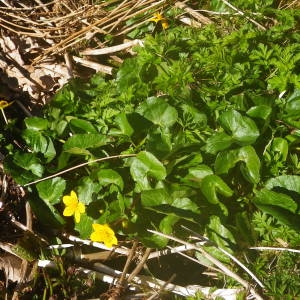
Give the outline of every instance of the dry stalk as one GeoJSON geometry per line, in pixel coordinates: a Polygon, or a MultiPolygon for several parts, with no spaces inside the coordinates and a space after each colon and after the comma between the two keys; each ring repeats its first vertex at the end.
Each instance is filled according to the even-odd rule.
{"type": "Polygon", "coordinates": [[[142,46],[143,46],[143,41],[138,39],[134,39],[136,40],[129,41],[122,44],[110,47],[103,48],[99,49],[89,49],[85,50],[80,53],[82,55],[104,55],[121,51],[126,49],[137,45],[142,46]]]}
{"type": "Polygon", "coordinates": [[[144,266],[151,252],[151,248],[147,248],[145,251],[143,256],[136,267],[128,277],[127,280],[128,284],[129,283],[132,281],[134,277],[138,275],[144,266]]]}
{"type": "Polygon", "coordinates": [[[150,232],[156,234],[169,239],[188,246],[193,247],[193,249],[199,251],[204,257],[210,261],[216,266],[226,275],[232,278],[238,282],[248,290],[249,290],[254,297],[258,300],[263,300],[263,299],[251,286],[247,281],[243,279],[238,275],[225,266],[225,265],[205,251],[201,246],[194,245],[177,238],[170,235],[165,234],[152,230],[147,229],[150,232]]]}
{"type": "Polygon", "coordinates": [[[269,250],[270,251],[285,251],[289,252],[296,253],[300,254],[300,250],[288,248],[276,247],[250,247],[249,249],[261,251],[269,250]]]}
{"type": "Polygon", "coordinates": [[[201,23],[205,25],[212,24],[213,22],[208,18],[204,16],[198,12],[192,9],[182,2],[179,1],[175,3],[175,7],[177,7],[183,10],[187,13],[194,17],[197,20],[201,23]]]}
{"type": "MultiPolygon", "coordinates": [[[[54,45],[46,49],[43,54],[37,57],[34,61],[35,64],[47,56],[54,53],[58,53],[74,45],[79,43],[80,39],[86,39],[85,35],[96,28],[98,32],[105,34],[113,32],[120,23],[125,21],[136,16],[144,13],[157,7],[165,5],[166,0],[162,0],[158,1],[150,0],[147,1],[141,0],[137,2],[134,0],[129,1],[127,0],[118,5],[118,6],[107,14],[105,14],[99,19],[93,22],[87,23],[88,25],[73,33],[64,39],[60,41],[54,45]]],[[[103,5],[98,7],[103,9],[103,5]]],[[[118,34],[123,30],[117,29],[119,30],[118,34]]],[[[81,15],[80,19],[84,19],[81,15]]],[[[78,22],[83,23],[79,19],[78,22]]],[[[72,12],[73,14],[76,12],[72,12]]]]}
{"type": "Polygon", "coordinates": [[[117,283],[117,288],[118,286],[121,290],[122,289],[125,287],[125,283],[127,282],[126,276],[127,278],[127,272],[132,261],[136,254],[136,250],[138,245],[138,242],[136,241],[134,241],[133,245],[130,251],[128,256],[120,278],[117,283]]]}
{"type": "Polygon", "coordinates": [[[125,154],[123,155],[118,155],[110,156],[93,160],[91,161],[80,164],[67,169],[54,174],[28,183],[23,185],[23,187],[26,187],[37,183],[43,181],[56,177],[71,171],[75,169],[83,167],[93,163],[99,162],[111,159],[120,158],[125,158],[137,156],[134,154],[125,154]]]}
{"type": "Polygon", "coordinates": [[[246,14],[234,6],[229,2],[226,0],[222,0],[223,3],[235,11],[242,16],[243,16],[249,21],[256,25],[259,29],[264,30],[266,30],[266,28],[253,19],[245,15],[246,14]]]}
{"type": "Polygon", "coordinates": [[[96,242],[91,242],[93,241],[81,239],[75,236],[66,234],[63,234],[64,237],[73,242],[75,242],[81,244],[92,246],[99,249],[108,250],[127,256],[129,253],[130,249],[124,247],[120,248],[120,247],[109,248],[104,245],[104,244],[96,242]]]}
{"type": "Polygon", "coordinates": [[[101,72],[107,74],[112,75],[113,68],[108,66],[103,65],[89,60],[83,59],[79,57],[75,56],[73,56],[73,60],[78,63],[86,67],[93,69],[97,72],[101,72]]]}

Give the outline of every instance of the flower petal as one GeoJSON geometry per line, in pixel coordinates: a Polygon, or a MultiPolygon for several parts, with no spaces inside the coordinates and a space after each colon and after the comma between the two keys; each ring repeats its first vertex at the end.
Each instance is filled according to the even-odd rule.
{"type": "Polygon", "coordinates": [[[110,228],[108,224],[100,225],[102,224],[92,224],[94,231],[90,236],[90,239],[93,241],[98,242],[102,242],[104,243],[106,247],[110,248],[114,245],[118,245],[118,241],[113,230],[110,228]]]}
{"type": "Polygon", "coordinates": [[[71,216],[74,214],[74,210],[73,207],[71,207],[67,206],[64,210],[63,212],[63,216],[68,216],[66,217],[71,216]]]}
{"type": "Polygon", "coordinates": [[[104,241],[105,247],[106,245],[109,249],[110,248],[114,245],[117,245],[118,243],[117,239],[114,234],[113,236],[111,236],[104,241]]]}
{"type": "Polygon", "coordinates": [[[94,231],[100,231],[103,225],[97,224],[98,223],[93,223],[92,226],[94,231]]]}
{"type": "Polygon", "coordinates": [[[67,206],[71,205],[72,201],[73,203],[73,198],[71,196],[67,195],[65,196],[63,196],[63,203],[67,206]]]}
{"type": "Polygon", "coordinates": [[[81,216],[79,211],[77,209],[74,214],[75,222],[78,223],[80,222],[80,218],[81,216]]]}
{"type": "Polygon", "coordinates": [[[95,242],[100,242],[104,241],[102,239],[101,233],[99,236],[99,233],[95,231],[96,232],[94,232],[90,235],[90,239],[95,242]]]}
{"type": "Polygon", "coordinates": [[[75,192],[72,190],[70,194],[71,197],[78,202],[78,198],[76,192],[75,192]]]}
{"type": "Polygon", "coordinates": [[[77,210],[80,211],[78,212],[82,214],[85,213],[85,205],[83,203],[79,202],[77,208],[77,210]]]}

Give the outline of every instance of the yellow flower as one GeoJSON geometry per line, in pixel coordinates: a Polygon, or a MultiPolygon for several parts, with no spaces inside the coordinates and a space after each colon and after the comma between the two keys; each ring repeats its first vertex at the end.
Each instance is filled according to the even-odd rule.
{"type": "Polygon", "coordinates": [[[113,245],[117,245],[118,241],[113,230],[110,228],[108,224],[100,225],[102,224],[92,224],[94,232],[91,233],[90,239],[95,242],[102,242],[109,248],[113,247],[111,246],[113,245]]]}
{"type": "Polygon", "coordinates": [[[85,212],[85,205],[78,200],[77,195],[74,191],[71,191],[70,195],[67,195],[63,197],[63,202],[65,205],[66,206],[63,212],[63,215],[66,216],[70,216],[74,215],[75,221],[77,223],[81,222],[80,221],[80,214],[86,213],[85,212]]]}
{"type": "Polygon", "coordinates": [[[3,109],[11,105],[14,101],[13,101],[9,103],[8,102],[4,100],[0,100],[0,109],[3,109]]]}
{"type": "Polygon", "coordinates": [[[149,20],[152,21],[156,23],[161,22],[161,24],[163,28],[163,29],[167,29],[169,26],[168,22],[167,21],[163,16],[162,14],[158,13],[154,13],[154,17],[149,20]]]}

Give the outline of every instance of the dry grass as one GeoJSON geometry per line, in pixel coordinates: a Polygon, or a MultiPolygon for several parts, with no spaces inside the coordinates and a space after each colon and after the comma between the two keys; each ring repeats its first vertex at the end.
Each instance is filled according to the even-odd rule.
{"type": "MultiPolygon", "coordinates": [[[[10,32],[19,36],[32,37],[37,41],[44,44],[43,53],[34,58],[35,63],[55,53],[60,53],[67,49],[74,48],[82,50],[93,38],[96,34],[111,35],[121,35],[133,30],[145,22],[147,22],[154,12],[162,9],[168,5],[172,5],[176,1],[170,1],[162,0],[158,1],[152,0],[127,0],[121,1],[113,0],[101,2],[85,0],[75,1],[71,0],[55,1],[43,4],[40,0],[30,1],[16,2],[15,4],[11,4],[7,1],[2,0],[0,15],[1,26],[6,32],[10,32]],[[127,25],[125,21],[140,16],[135,23],[127,25]]],[[[99,41],[94,41],[99,44],[99,41]]]]}

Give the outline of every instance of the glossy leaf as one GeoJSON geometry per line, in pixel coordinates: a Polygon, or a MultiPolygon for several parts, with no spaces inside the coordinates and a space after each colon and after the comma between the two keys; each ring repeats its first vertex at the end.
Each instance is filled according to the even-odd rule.
{"type": "Polygon", "coordinates": [[[31,173],[39,177],[43,176],[44,168],[41,164],[39,159],[32,153],[21,153],[17,152],[14,156],[13,160],[16,165],[25,169],[26,170],[33,172],[31,173]]]}
{"type": "Polygon", "coordinates": [[[76,118],[72,118],[70,121],[70,126],[72,130],[76,133],[97,133],[97,131],[93,125],[92,126],[91,122],[82,119],[76,118]]]}
{"type": "Polygon", "coordinates": [[[50,179],[40,182],[36,185],[37,190],[40,198],[49,203],[53,205],[58,203],[61,202],[61,199],[63,195],[64,191],[66,187],[66,181],[63,179],[59,177],[55,177],[55,178],[50,179]]]}
{"type": "Polygon", "coordinates": [[[76,134],[68,138],[68,139],[64,144],[63,149],[64,147],[64,151],[72,151],[72,149],[84,149],[97,148],[102,146],[106,144],[108,139],[104,136],[99,134],[76,134]]]}
{"type": "Polygon", "coordinates": [[[142,151],[136,157],[132,159],[132,162],[130,167],[130,171],[133,178],[133,179],[146,189],[150,187],[148,179],[149,176],[154,178],[158,180],[163,180],[166,176],[166,170],[162,163],[152,154],[150,152],[142,151]]]}
{"type": "Polygon", "coordinates": [[[212,169],[210,168],[206,165],[201,164],[198,166],[189,168],[188,173],[185,177],[186,180],[197,183],[197,187],[200,184],[202,179],[209,175],[212,175],[213,173],[212,169]]]}
{"type": "Polygon", "coordinates": [[[276,177],[275,177],[268,180],[265,186],[265,187],[269,189],[273,189],[277,187],[280,187],[288,190],[293,191],[300,194],[300,176],[294,175],[284,175],[276,177]]]}
{"type": "Polygon", "coordinates": [[[121,191],[124,187],[124,182],[122,178],[119,174],[119,173],[115,171],[112,169],[101,169],[98,173],[97,171],[97,175],[99,182],[102,186],[106,186],[110,184],[113,184],[119,187],[121,191]]]}
{"type": "Polygon", "coordinates": [[[274,206],[280,207],[294,213],[296,212],[298,206],[296,202],[289,196],[285,194],[276,192],[266,189],[262,189],[256,193],[256,196],[254,200],[254,203],[259,206],[262,205],[267,206],[265,205],[276,207],[274,206]]]}
{"type": "Polygon", "coordinates": [[[165,99],[152,97],[147,99],[145,103],[141,104],[137,110],[137,112],[155,124],[162,127],[169,127],[173,125],[177,120],[178,116],[176,109],[167,103],[165,99]]]}
{"type": "Polygon", "coordinates": [[[29,201],[31,207],[35,215],[39,220],[41,223],[52,228],[60,228],[65,224],[65,220],[63,219],[61,215],[55,207],[49,202],[45,201],[41,201],[40,199],[32,198],[29,201]]]}
{"type": "Polygon", "coordinates": [[[160,231],[166,234],[171,234],[173,230],[173,226],[181,219],[178,216],[174,215],[166,215],[161,221],[159,225],[159,227],[160,231]]]}
{"type": "Polygon", "coordinates": [[[30,118],[26,118],[24,121],[28,129],[40,131],[38,130],[44,130],[48,128],[48,120],[46,119],[41,118],[37,117],[32,117],[30,118]]]}
{"type": "MultiPolygon", "coordinates": [[[[180,219],[185,219],[191,221],[198,222],[200,216],[199,211],[199,207],[189,199],[187,198],[177,198],[172,202],[168,204],[169,203],[160,203],[162,204],[156,203],[154,205],[146,207],[147,208],[161,214],[164,214],[170,216],[175,216],[179,218],[180,219]]],[[[145,199],[148,195],[146,193],[146,195],[145,199]]],[[[152,201],[152,204],[154,204],[154,201],[152,201]]],[[[144,203],[146,202],[145,200],[144,203]]]]}
{"type": "Polygon", "coordinates": [[[222,223],[221,219],[217,216],[210,216],[210,221],[207,227],[207,232],[209,239],[215,242],[218,246],[231,253],[232,253],[232,246],[237,243],[236,242],[233,235],[228,228],[222,224],[222,223]]]}
{"type": "Polygon", "coordinates": [[[290,116],[299,116],[300,110],[300,90],[298,89],[297,91],[297,88],[294,92],[287,100],[285,108],[285,112],[290,116]]]}
{"type": "Polygon", "coordinates": [[[274,138],[271,144],[270,150],[271,154],[274,157],[277,153],[280,157],[280,161],[281,160],[285,161],[287,159],[288,153],[289,148],[288,143],[285,139],[277,137],[275,138],[274,138]]]}
{"type": "Polygon", "coordinates": [[[170,132],[165,132],[161,130],[160,131],[160,128],[152,132],[150,132],[148,136],[147,143],[147,151],[151,152],[152,153],[158,158],[162,158],[170,153],[172,149],[171,134],[170,132]]]}
{"type": "Polygon", "coordinates": [[[264,120],[267,120],[270,116],[272,112],[272,108],[270,106],[264,105],[257,105],[259,106],[254,106],[252,107],[247,111],[247,115],[251,117],[252,118],[256,118],[264,120]]]}
{"type": "Polygon", "coordinates": [[[85,239],[89,239],[92,232],[92,224],[95,223],[95,220],[91,217],[86,214],[82,214],[81,217],[80,221],[79,223],[75,223],[75,225],[74,229],[78,231],[80,234],[80,238],[85,239]]]}
{"type": "Polygon", "coordinates": [[[230,188],[219,176],[213,175],[208,175],[202,179],[200,187],[203,194],[208,201],[213,204],[217,204],[219,201],[217,194],[218,193],[226,197],[228,197],[232,196],[233,192],[230,188]]]}
{"type": "Polygon", "coordinates": [[[243,163],[240,167],[242,173],[246,180],[252,183],[258,183],[260,179],[260,161],[253,147],[251,146],[246,146],[241,148],[233,150],[221,152],[217,155],[215,163],[215,168],[216,174],[227,174],[229,170],[235,166],[239,162],[243,163]]]}
{"type": "Polygon", "coordinates": [[[233,138],[224,132],[220,132],[218,133],[217,133],[208,138],[206,143],[205,148],[206,152],[213,154],[215,154],[230,147],[233,144],[234,140],[233,138]]]}
{"type": "Polygon", "coordinates": [[[205,128],[207,125],[207,116],[194,107],[185,103],[181,105],[181,109],[183,110],[183,120],[184,124],[188,124],[190,126],[198,128],[205,128]]]}
{"type": "Polygon", "coordinates": [[[36,130],[29,129],[25,129],[23,132],[23,137],[34,153],[35,152],[42,153],[47,160],[47,162],[50,162],[56,155],[56,151],[54,147],[53,143],[50,137],[45,136],[40,132],[36,130]]]}
{"type": "Polygon", "coordinates": [[[248,145],[254,143],[259,136],[259,132],[254,121],[247,116],[243,116],[238,112],[234,110],[230,110],[221,114],[219,121],[221,125],[229,135],[231,135],[234,141],[241,145],[248,145]]]}
{"type": "Polygon", "coordinates": [[[297,230],[300,230],[300,215],[297,213],[298,209],[298,203],[289,196],[287,194],[271,191],[267,189],[263,189],[257,193],[254,199],[254,203],[260,210],[273,216],[281,222],[286,225],[297,230]]]}
{"type": "Polygon", "coordinates": [[[128,120],[128,119],[125,113],[122,113],[117,116],[116,116],[115,120],[116,124],[120,129],[120,133],[124,135],[131,136],[133,134],[134,130],[132,127],[132,126],[128,120]]]}
{"type": "Polygon", "coordinates": [[[164,204],[171,204],[172,200],[170,196],[166,191],[165,189],[152,189],[150,190],[146,190],[142,191],[141,196],[141,201],[143,206],[145,207],[149,207],[156,206],[164,204]]]}
{"type": "Polygon", "coordinates": [[[93,201],[93,195],[99,192],[100,190],[100,184],[98,183],[93,182],[89,177],[86,177],[82,179],[82,181],[78,187],[78,197],[79,201],[87,205],[93,201]]]}

